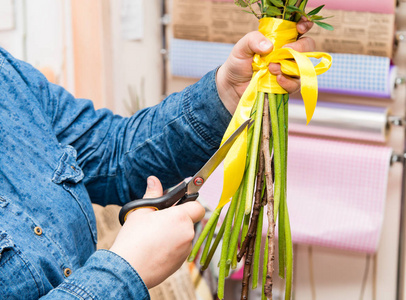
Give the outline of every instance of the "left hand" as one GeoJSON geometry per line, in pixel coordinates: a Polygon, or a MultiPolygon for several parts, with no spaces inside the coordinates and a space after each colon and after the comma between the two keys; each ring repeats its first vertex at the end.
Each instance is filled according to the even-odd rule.
{"type": "MultiPolygon", "coordinates": [[[[236,44],[227,60],[219,69],[217,73],[216,81],[220,98],[223,102],[226,108],[233,114],[241,97],[248,85],[252,77],[253,72],[252,67],[252,59],[255,54],[267,54],[271,52],[273,48],[272,43],[263,35],[260,32],[256,31],[247,34],[240,40],[236,44]]],[[[277,81],[288,93],[292,93],[296,91],[300,88],[300,79],[296,79],[288,77],[282,74],[281,69],[279,64],[270,64],[269,69],[272,74],[277,76],[277,81]]],[[[304,37],[293,43],[283,46],[288,47],[300,52],[309,52],[314,51],[315,45],[314,41],[310,38],[304,37]]],[[[297,29],[299,34],[303,34],[310,30],[313,25],[313,23],[303,18],[297,23],[297,29]]]]}

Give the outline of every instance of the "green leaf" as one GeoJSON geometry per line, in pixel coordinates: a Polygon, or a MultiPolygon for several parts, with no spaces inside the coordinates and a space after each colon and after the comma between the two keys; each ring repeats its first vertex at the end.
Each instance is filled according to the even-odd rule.
{"type": "Polygon", "coordinates": [[[321,11],[321,9],[326,5],[322,5],[314,9],[308,13],[306,13],[310,16],[315,15],[321,11]]]}
{"type": "Polygon", "coordinates": [[[234,0],[234,2],[237,6],[244,7],[248,7],[248,3],[247,3],[243,0],[234,0]]]}
{"type": "Polygon", "coordinates": [[[282,15],[281,11],[276,7],[272,6],[268,7],[266,11],[266,15],[269,17],[273,17],[282,15]]]}
{"type": "Polygon", "coordinates": [[[332,16],[326,17],[321,16],[317,15],[313,16],[311,16],[310,19],[312,21],[318,21],[327,19],[332,18],[332,16]]]}
{"type": "Polygon", "coordinates": [[[292,12],[304,13],[302,10],[294,6],[288,5],[287,7],[287,11],[292,12]]]}
{"type": "Polygon", "coordinates": [[[299,0],[289,0],[288,3],[289,6],[294,6],[297,2],[299,0]]]}
{"type": "Polygon", "coordinates": [[[314,22],[314,23],[319,26],[323,28],[324,29],[331,31],[335,30],[333,29],[335,28],[331,25],[323,22],[317,21],[314,22]]]}
{"type": "Polygon", "coordinates": [[[270,0],[271,4],[272,4],[277,7],[284,7],[284,2],[283,4],[282,0],[270,0]]]}

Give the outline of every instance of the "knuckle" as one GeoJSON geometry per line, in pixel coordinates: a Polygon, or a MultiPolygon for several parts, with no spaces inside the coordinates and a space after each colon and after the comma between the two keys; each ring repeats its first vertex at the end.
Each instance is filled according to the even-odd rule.
{"type": "Polygon", "coordinates": [[[189,243],[193,241],[195,234],[195,232],[192,226],[190,226],[185,232],[185,237],[187,242],[189,243]]]}
{"type": "Polygon", "coordinates": [[[301,39],[300,38],[301,43],[300,44],[302,48],[301,51],[307,51],[305,52],[313,51],[315,47],[315,41],[311,38],[305,37],[301,39]]]}

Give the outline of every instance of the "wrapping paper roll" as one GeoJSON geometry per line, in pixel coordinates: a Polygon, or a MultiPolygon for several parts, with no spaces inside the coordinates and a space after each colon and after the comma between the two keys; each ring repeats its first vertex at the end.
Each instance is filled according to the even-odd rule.
{"type": "MultiPolygon", "coordinates": [[[[334,27],[334,31],[328,31],[317,26],[306,34],[316,40],[316,51],[339,53],[349,53],[392,57],[394,43],[395,17],[393,13],[387,14],[364,11],[348,11],[339,1],[337,7],[344,7],[343,10],[333,10],[323,9],[321,14],[326,17],[335,16],[328,19],[328,23],[334,27]]],[[[235,43],[247,33],[258,29],[258,20],[242,8],[235,5],[234,0],[227,1],[209,0],[204,1],[188,0],[174,0],[172,15],[172,29],[174,38],[180,39],[228,43],[235,43]]],[[[308,6],[307,11],[313,10],[312,6],[308,6]]],[[[328,5],[334,1],[324,1],[328,5]]],[[[389,2],[379,1],[381,5],[389,2]]],[[[360,2],[356,3],[354,7],[358,6],[360,2]]],[[[362,8],[369,8],[367,4],[362,8]]]]}
{"type": "MultiPolygon", "coordinates": [[[[397,72],[396,67],[390,65],[390,59],[386,57],[346,54],[332,54],[333,60],[333,64],[330,70],[322,75],[318,76],[319,86],[319,90],[323,92],[345,94],[368,97],[387,98],[391,98],[394,90],[396,76],[397,72]]],[[[177,39],[171,39],[170,55],[171,71],[173,75],[184,77],[200,78],[209,71],[221,65],[227,58],[233,47],[233,44],[215,43],[200,41],[193,41],[177,39]]]]}
{"type": "Polygon", "coordinates": [[[193,41],[177,39],[172,39],[170,46],[170,57],[171,73],[176,76],[196,78],[200,78],[210,71],[219,66],[225,62],[233,47],[233,44],[218,43],[199,41],[193,41]]]}
{"type": "MultiPolygon", "coordinates": [[[[310,244],[360,252],[371,253],[376,252],[378,246],[383,220],[389,168],[392,149],[387,147],[367,145],[338,141],[327,140],[290,135],[288,149],[288,203],[292,233],[293,243],[310,244]]],[[[218,168],[210,178],[200,192],[201,199],[214,209],[219,201],[222,188],[222,169],[218,168]]],[[[263,232],[266,232],[266,219],[263,232]]]]}
{"type": "Polygon", "coordinates": [[[356,105],[352,105],[336,103],[318,102],[314,115],[309,125],[306,125],[306,120],[305,109],[302,101],[293,99],[289,99],[289,132],[294,133],[332,137],[365,141],[379,142],[381,143],[386,142],[390,127],[388,121],[389,112],[388,108],[382,107],[375,107],[356,105]]]}
{"type": "Polygon", "coordinates": [[[349,0],[331,1],[319,0],[309,0],[308,6],[312,7],[316,7],[324,4],[327,9],[354,11],[369,12],[387,14],[394,14],[396,7],[396,0],[359,0],[357,1],[349,0]]]}
{"type": "Polygon", "coordinates": [[[288,204],[290,212],[294,241],[298,243],[314,244],[370,253],[377,251],[383,219],[389,169],[392,150],[390,148],[300,137],[291,137],[289,143],[288,172],[288,204]]]}
{"type": "Polygon", "coordinates": [[[333,64],[329,71],[319,76],[318,75],[319,91],[323,92],[354,95],[358,96],[384,98],[393,98],[397,69],[390,64],[390,58],[384,57],[350,54],[331,54],[333,58],[333,64]]]}
{"type": "MultiPolygon", "coordinates": [[[[392,14],[395,12],[396,4],[396,0],[360,0],[356,1],[348,0],[342,0],[338,1],[330,0],[308,0],[308,7],[316,7],[322,5],[329,9],[340,10],[354,11],[379,13],[386,14],[392,14]]],[[[215,0],[218,2],[234,2],[234,0],[215,0]]],[[[214,1],[212,0],[205,0],[208,1],[214,1]]]]}

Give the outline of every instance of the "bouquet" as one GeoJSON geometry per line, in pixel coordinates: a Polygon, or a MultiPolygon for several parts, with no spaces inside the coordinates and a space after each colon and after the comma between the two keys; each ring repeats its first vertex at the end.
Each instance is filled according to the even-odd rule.
{"type": "Polygon", "coordinates": [[[279,276],[285,279],[285,299],[291,299],[293,263],[293,250],[286,195],[286,187],[288,120],[288,106],[289,94],[277,84],[276,77],[269,72],[268,67],[270,63],[280,63],[283,74],[301,78],[301,91],[305,105],[308,123],[312,117],[317,101],[317,75],[327,71],[331,65],[331,56],[325,53],[300,53],[288,48],[281,48],[285,44],[296,41],[298,37],[296,24],[303,16],[329,31],[333,28],[328,24],[321,21],[326,19],[318,15],[323,5],[305,14],[307,0],[235,0],[235,4],[245,8],[259,19],[259,31],[272,41],[274,48],[270,54],[262,56],[255,55],[253,61],[253,77],[247,89],[243,95],[223,139],[224,142],[234,131],[241,124],[249,118],[253,120],[252,125],[243,132],[232,147],[224,162],[224,181],[222,195],[218,205],[199,237],[189,257],[189,261],[193,261],[204,241],[206,241],[200,260],[202,271],[207,268],[222,238],[221,257],[219,264],[218,295],[219,299],[224,299],[224,285],[231,268],[235,269],[239,260],[245,259],[241,299],[247,299],[251,277],[253,290],[258,286],[258,281],[262,276],[262,299],[272,299],[272,291],[275,254],[275,225],[277,220],[278,227],[279,276]],[[213,241],[215,231],[221,211],[231,199],[226,216],[216,237],[213,241]],[[267,206],[268,227],[265,245],[261,245],[261,240],[265,207],[267,206]],[[315,67],[308,57],[321,59],[315,67]],[[260,274],[260,254],[263,248],[262,274],[260,274]]]}

